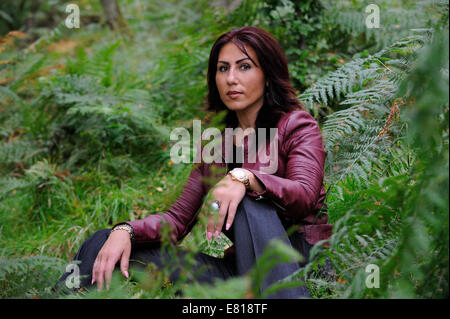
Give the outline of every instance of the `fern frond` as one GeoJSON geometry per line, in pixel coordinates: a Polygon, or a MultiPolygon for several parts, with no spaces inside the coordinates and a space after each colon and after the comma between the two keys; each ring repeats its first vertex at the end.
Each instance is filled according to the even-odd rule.
{"type": "Polygon", "coordinates": [[[340,2],[328,1],[323,1],[324,6],[327,10],[326,18],[325,22],[354,39],[363,39],[366,44],[371,44],[373,49],[377,50],[389,46],[392,42],[405,37],[411,33],[411,29],[421,28],[428,23],[429,16],[433,14],[440,15],[448,8],[448,0],[438,1],[428,0],[417,2],[407,8],[392,5],[387,1],[380,1],[376,3],[380,9],[380,28],[368,28],[366,24],[366,20],[369,14],[365,12],[368,2],[339,1],[340,2]]]}
{"type": "Polygon", "coordinates": [[[324,103],[327,99],[316,93],[330,86],[338,89],[343,86],[341,78],[335,76],[343,70],[360,70],[349,77],[353,88],[344,92],[344,99],[340,101],[340,105],[347,108],[335,112],[328,115],[323,125],[322,133],[324,138],[325,148],[328,154],[326,169],[328,181],[333,181],[331,187],[337,184],[349,174],[353,174],[357,180],[366,181],[373,165],[381,154],[385,153],[396,140],[396,136],[382,136],[389,127],[391,133],[398,131],[402,124],[394,121],[391,113],[399,82],[406,74],[414,54],[429,38],[430,29],[424,29],[421,33],[399,40],[375,54],[364,59],[357,59],[349,63],[350,69],[345,65],[340,69],[319,81],[315,87],[305,92],[302,96],[310,101],[314,98],[316,103],[324,103]],[[394,56],[401,51],[401,59],[394,56]]]}
{"type": "Polygon", "coordinates": [[[7,258],[0,255],[0,297],[16,298],[49,297],[56,297],[52,290],[55,284],[55,280],[64,270],[64,263],[61,259],[50,257],[37,255],[37,256],[22,258],[7,258]]]}

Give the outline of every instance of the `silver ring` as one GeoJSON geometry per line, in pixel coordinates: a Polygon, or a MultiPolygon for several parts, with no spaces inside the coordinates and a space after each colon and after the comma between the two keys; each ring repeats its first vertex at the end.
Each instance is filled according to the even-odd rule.
{"type": "Polygon", "coordinates": [[[215,200],[211,205],[212,210],[216,211],[219,210],[220,206],[220,202],[217,200],[215,200]]]}

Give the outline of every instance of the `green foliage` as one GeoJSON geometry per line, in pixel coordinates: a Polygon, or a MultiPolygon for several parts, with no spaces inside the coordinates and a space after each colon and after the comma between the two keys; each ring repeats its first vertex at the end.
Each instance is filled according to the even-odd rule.
{"type": "Polygon", "coordinates": [[[186,287],[184,291],[184,295],[186,298],[201,299],[230,299],[243,298],[251,296],[247,294],[250,285],[249,281],[249,277],[244,277],[242,278],[238,277],[225,280],[216,280],[213,285],[195,283],[190,285],[186,287]]]}
{"type": "Polygon", "coordinates": [[[322,79],[313,87],[304,92],[301,97],[307,107],[317,114],[317,103],[326,105],[329,100],[341,101],[340,105],[345,108],[334,112],[328,115],[323,125],[323,135],[331,166],[327,168],[328,174],[327,178],[337,183],[348,174],[352,174],[359,179],[367,180],[367,174],[378,156],[385,153],[402,138],[403,123],[396,121],[398,110],[401,105],[401,100],[394,100],[399,81],[408,69],[408,61],[427,39],[428,29],[425,34],[409,37],[395,43],[372,56],[362,59],[358,58],[349,63],[322,79]]]}
{"type": "MultiPolygon", "coordinates": [[[[112,289],[108,292],[82,291],[68,298],[178,298],[179,290],[185,298],[260,298],[283,287],[306,285],[314,298],[441,298],[448,295],[448,2],[379,1],[381,29],[368,29],[365,24],[367,1],[243,1],[237,8],[225,10],[210,5],[208,1],[164,1],[148,2],[125,0],[120,5],[135,36],[133,41],[111,33],[100,24],[86,23],[78,30],[69,30],[61,23],[49,22],[50,28],[21,28],[33,6],[41,6],[30,21],[39,22],[50,11],[58,18],[65,7],[19,1],[10,6],[0,5],[0,33],[19,29],[32,36],[24,39],[14,32],[0,41],[0,253],[0,291],[3,298],[55,297],[50,289],[61,273],[64,260],[70,260],[85,239],[95,231],[125,220],[132,220],[166,210],[176,198],[190,171],[190,166],[169,163],[169,132],[173,127],[185,126],[190,130],[192,119],[201,119],[213,126],[217,123],[203,112],[207,59],[212,42],[224,31],[244,25],[258,25],[273,33],[286,51],[293,83],[304,106],[320,123],[327,152],[326,176],[328,214],[334,229],[327,248],[318,243],[312,248],[310,262],[297,273],[261,292],[262,278],[277,262],[301,259],[295,252],[275,241],[248,276],[208,285],[188,282],[195,278],[193,255],[200,251],[219,257],[231,243],[224,235],[210,243],[204,239],[204,216],[180,245],[186,250],[188,265],[176,284],[168,280],[169,268],[157,269],[151,264],[142,272],[134,272],[128,281],[120,274],[114,274],[112,289]],[[369,263],[380,267],[380,288],[366,288],[366,270],[369,263]]],[[[87,0],[82,3],[95,17],[101,10],[99,2],[87,0]]]]}
{"type": "Polygon", "coordinates": [[[281,281],[273,284],[263,291],[264,278],[267,276],[272,268],[278,264],[283,263],[301,262],[305,259],[297,251],[280,240],[272,240],[268,245],[261,257],[258,258],[255,265],[250,273],[252,285],[252,292],[254,297],[259,299],[270,295],[284,288],[290,288],[303,285],[303,281],[289,282],[285,282],[281,281]]]}
{"type": "Polygon", "coordinates": [[[6,259],[0,256],[0,298],[49,298],[54,297],[52,290],[55,283],[55,277],[59,275],[64,269],[62,260],[45,256],[33,256],[31,257],[6,259]]]}
{"type": "Polygon", "coordinates": [[[63,2],[59,0],[41,1],[11,0],[4,0],[0,5],[0,35],[6,34],[10,30],[22,30],[27,29],[33,32],[39,32],[45,23],[52,25],[63,15],[65,7],[61,5],[63,2]]]}
{"type": "Polygon", "coordinates": [[[277,38],[284,49],[289,62],[289,68],[294,86],[300,90],[304,89],[310,85],[310,76],[316,72],[312,72],[308,67],[317,63],[320,58],[310,53],[312,51],[316,54],[320,52],[322,48],[322,36],[321,31],[323,26],[321,19],[324,7],[320,1],[285,1],[265,1],[260,13],[261,17],[267,20],[267,26],[275,37],[277,38]]]}
{"type": "Polygon", "coordinates": [[[449,63],[449,53],[448,49],[449,35],[447,30],[437,30],[431,45],[424,48],[413,70],[400,86],[399,94],[407,96],[411,104],[404,115],[409,124],[408,141],[417,153],[417,158],[411,172],[414,183],[411,192],[413,192],[406,202],[398,251],[391,256],[385,267],[388,275],[393,274],[396,270],[401,273],[398,279],[393,285],[393,290],[384,292],[394,297],[411,296],[419,296],[429,298],[443,297],[448,295],[449,270],[448,261],[449,230],[448,226],[449,220],[448,212],[449,170],[448,164],[449,144],[448,138],[449,112],[449,81],[448,77],[449,63]]]}
{"type": "Polygon", "coordinates": [[[259,299],[274,293],[281,289],[294,287],[305,284],[300,281],[281,281],[273,284],[266,289],[263,289],[263,282],[265,277],[273,267],[281,263],[300,262],[304,259],[297,251],[280,240],[272,240],[262,255],[258,260],[254,268],[247,274],[241,278],[232,278],[228,280],[215,280],[214,285],[195,283],[186,287],[183,291],[184,296],[190,298],[254,298],[259,299]]]}
{"type": "Polygon", "coordinates": [[[371,1],[324,1],[323,3],[328,12],[327,17],[328,25],[333,28],[335,39],[337,40],[336,47],[345,52],[352,54],[359,54],[368,51],[374,52],[389,46],[395,42],[410,35],[412,29],[433,27],[448,9],[448,0],[441,1],[422,1],[418,2],[406,1],[395,3],[391,1],[376,1],[375,3],[371,1]],[[378,7],[380,16],[380,28],[367,28],[366,23],[367,18],[373,10],[366,11],[367,5],[374,4],[378,7]]]}
{"type": "MultiPolygon", "coordinates": [[[[402,97],[408,106],[400,108],[400,121],[407,127],[391,145],[389,153],[381,147],[375,147],[375,154],[381,155],[367,160],[368,165],[348,176],[343,175],[332,185],[328,201],[330,214],[335,222],[329,250],[327,254],[332,261],[339,277],[338,285],[333,285],[339,296],[346,298],[382,297],[387,298],[442,298],[448,294],[448,47],[448,30],[443,35],[439,32],[433,36],[433,41],[422,48],[417,59],[413,59],[410,70],[396,88],[391,99],[402,97]],[[380,288],[370,289],[365,286],[365,267],[369,264],[376,264],[381,268],[380,288]]],[[[352,127],[352,134],[365,130],[365,125],[352,127]]]]}
{"type": "Polygon", "coordinates": [[[339,57],[330,52],[332,45],[328,44],[327,32],[323,32],[326,24],[324,12],[324,4],[320,1],[292,1],[288,0],[276,1],[255,1],[243,0],[241,5],[229,14],[228,21],[233,21],[235,26],[254,25],[264,28],[274,35],[284,50],[288,61],[292,84],[298,91],[302,91],[310,86],[320,75],[335,69],[339,64],[339,57]]]}

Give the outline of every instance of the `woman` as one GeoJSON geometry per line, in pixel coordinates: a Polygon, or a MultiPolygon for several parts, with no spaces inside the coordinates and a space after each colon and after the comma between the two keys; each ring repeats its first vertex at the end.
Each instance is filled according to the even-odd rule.
{"type": "MultiPolygon", "coordinates": [[[[171,228],[171,238],[178,243],[188,234],[196,222],[205,197],[211,191],[215,209],[209,218],[206,233],[208,241],[223,232],[234,244],[224,258],[217,258],[200,253],[195,256],[198,263],[207,269],[197,280],[210,283],[215,277],[224,279],[248,273],[271,239],[278,238],[299,251],[304,257],[308,257],[310,248],[318,241],[329,238],[332,231],[325,214],[318,216],[319,210],[324,207],[325,191],[323,183],[325,153],[319,128],[313,117],[303,110],[290,83],[286,58],[275,38],[263,29],[248,26],[231,30],[218,38],[211,50],[208,68],[208,97],[209,111],[217,112],[226,110],[225,127],[238,129],[232,144],[233,154],[255,155],[256,161],[245,160],[241,163],[237,160],[209,163],[202,162],[194,166],[182,193],[168,211],[148,216],[144,219],[118,224],[110,230],[99,231],[84,242],[75,259],[81,260],[80,275],[88,275],[84,285],[97,284],[98,290],[109,284],[114,268],[118,265],[123,275],[128,278],[129,260],[138,260],[146,264],[153,262],[161,267],[165,254],[158,245],[161,241],[161,227],[166,222],[171,228]],[[265,173],[261,153],[251,154],[249,139],[245,132],[255,130],[257,140],[268,148],[276,142],[274,161],[276,168],[272,173],[265,173]],[[213,167],[224,168],[227,174],[214,184],[210,186],[204,179],[217,176],[211,172],[213,167]],[[269,129],[258,135],[258,128],[277,128],[276,134],[271,137],[269,129]],[[297,225],[297,230],[287,238],[286,231],[291,225],[297,225]]],[[[274,267],[264,280],[263,289],[299,269],[303,264],[285,262],[274,267]]],[[[272,298],[296,298],[309,296],[307,288],[303,286],[279,291],[267,297],[272,298]]],[[[222,143],[222,151],[230,149],[222,143]]],[[[175,272],[171,279],[176,280],[177,276],[175,272]]],[[[59,281],[67,277],[67,272],[59,281]]]]}

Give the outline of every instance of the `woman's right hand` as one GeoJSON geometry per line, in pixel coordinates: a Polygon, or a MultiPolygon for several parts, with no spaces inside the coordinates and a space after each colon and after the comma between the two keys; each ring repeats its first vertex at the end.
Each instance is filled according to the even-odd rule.
{"type": "Polygon", "coordinates": [[[106,289],[109,289],[113,271],[117,262],[120,260],[120,268],[123,275],[127,278],[129,277],[128,271],[130,252],[131,254],[131,241],[129,233],[125,230],[117,230],[110,233],[110,235],[98,254],[93,266],[92,275],[92,284],[97,283],[97,287],[99,291],[103,289],[103,284],[106,283],[106,289]]]}

